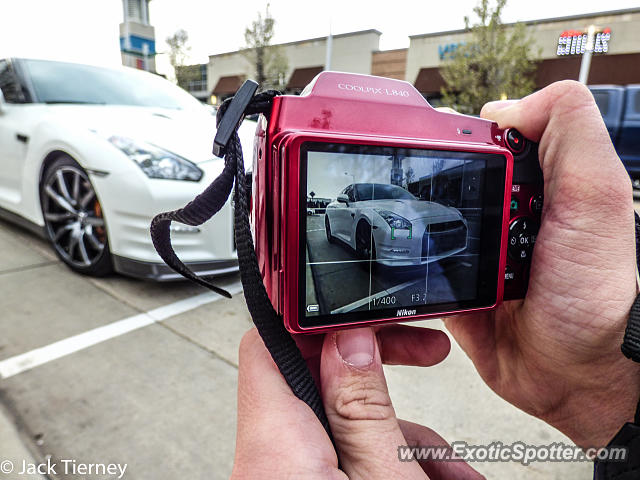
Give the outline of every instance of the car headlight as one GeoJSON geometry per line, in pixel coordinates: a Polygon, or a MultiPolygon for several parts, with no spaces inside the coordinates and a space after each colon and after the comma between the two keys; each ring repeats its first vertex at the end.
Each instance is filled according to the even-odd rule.
{"type": "Polygon", "coordinates": [[[411,230],[412,226],[411,222],[405,218],[387,210],[375,209],[375,210],[389,225],[391,227],[397,230],[411,230]]]}
{"type": "Polygon", "coordinates": [[[137,141],[124,137],[118,136],[111,136],[108,140],[136,163],[149,178],[191,181],[197,182],[202,178],[203,172],[193,163],[175,154],[145,142],[137,141]]]}

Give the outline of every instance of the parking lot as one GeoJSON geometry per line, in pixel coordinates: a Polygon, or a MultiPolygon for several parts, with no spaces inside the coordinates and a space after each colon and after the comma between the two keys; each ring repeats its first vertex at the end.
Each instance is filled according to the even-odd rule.
{"type": "MultiPolygon", "coordinates": [[[[443,260],[415,267],[385,267],[379,264],[370,272],[371,263],[359,261],[355,251],[340,240],[334,240],[333,245],[327,241],[324,225],[324,215],[315,214],[307,216],[307,243],[310,266],[315,286],[316,298],[308,300],[313,303],[319,303],[319,312],[344,313],[384,306],[379,302],[391,296],[400,305],[408,305],[428,302],[433,303],[451,301],[452,298],[469,298],[474,290],[474,285],[463,280],[477,275],[478,255],[465,255],[465,252],[443,260]]],[[[470,238],[468,242],[477,242],[478,238],[470,238]]]]}
{"type": "MultiPolygon", "coordinates": [[[[187,283],[152,284],[116,276],[100,279],[77,276],[60,263],[44,241],[8,223],[0,222],[0,332],[0,452],[21,462],[27,454],[38,460],[74,459],[80,462],[127,463],[125,479],[174,478],[228,478],[232,467],[235,435],[237,348],[242,334],[252,326],[240,294],[228,301],[187,283]]],[[[398,416],[431,426],[450,441],[464,441],[475,444],[523,442],[536,445],[570,441],[545,424],[515,409],[492,393],[478,377],[466,356],[455,346],[447,360],[434,368],[387,367],[388,381],[398,416]]],[[[474,466],[490,478],[567,479],[590,478],[591,464],[547,463],[525,467],[512,463],[482,463],[474,466]]],[[[239,277],[231,275],[220,282],[239,292],[239,277]]],[[[0,475],[1,480],[27,477],[0,475]]],[[[429,324],[440,329],[439,320],[429,324]]],[[[71,475],[59,478],[83,478],[71,475]]],[[[94,476],[86,478],[118,478],[94,476]]]]}

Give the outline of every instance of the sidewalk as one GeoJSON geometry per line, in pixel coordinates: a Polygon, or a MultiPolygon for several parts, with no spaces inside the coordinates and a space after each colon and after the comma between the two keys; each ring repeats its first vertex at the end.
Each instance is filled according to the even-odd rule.
{"type": "Polygon", "coordinates": [[[35,460],[24,444],[16,427],[10,418],[8,413],[0,404],[0,480],[46,480],[42,475],[26,474],[19,475],[23,468],[23,463],[34,464],[35,460]],[[13,473],[7,474],[10,468],[13,468],[13,473]]]}

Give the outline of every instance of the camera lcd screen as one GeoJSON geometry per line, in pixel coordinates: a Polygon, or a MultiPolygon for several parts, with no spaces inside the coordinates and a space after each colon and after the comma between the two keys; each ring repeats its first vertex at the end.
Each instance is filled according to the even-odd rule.
{"type": "Polygon", "coordinates": [[[304,143],[301,152],[301,261],[300,326],[309,327],[492,306],[496,302],[505,181],[506,159],[503,155],[328,143],[304,143]]]}

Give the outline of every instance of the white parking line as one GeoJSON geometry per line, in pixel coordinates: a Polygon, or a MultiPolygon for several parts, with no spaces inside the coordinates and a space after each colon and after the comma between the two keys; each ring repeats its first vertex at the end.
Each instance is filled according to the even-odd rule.
{"type": "MultiPolygon", "coordinates": [[[[5,379],[49,362],[135,330],[169,318],[194,309],[198,307],[225,298],[215,293],[210,292],[191,297],[136,315],[88,331],[53,343],[7,359],[0,361],[0,379],[5,379]]],[[[231,294],[237,294],[243,290],[239,281],[230,285],[227,289],[231,294]]]]}

